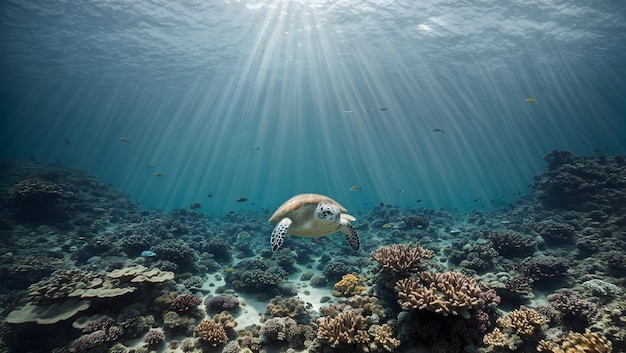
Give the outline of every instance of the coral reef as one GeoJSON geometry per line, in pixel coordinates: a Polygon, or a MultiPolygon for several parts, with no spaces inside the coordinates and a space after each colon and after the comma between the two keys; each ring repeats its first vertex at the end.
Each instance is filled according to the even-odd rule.
{"type": "Polygon", "coordinates": [[[541,340],[536,348],[539,352],[558,353],[612,353],[612,343],[600,334],[586,330],[584,333],[570,332],[565,336],[554,340],[541,340]]]}
{"type": "Polygon", "coordinates": [[[228,337],[225,330],[223,326],[209,319],[205,319],[193,330],[199,338],[208,343],[212,346],[217,346],[228,341],[228,337]]]}
{"type": "Polygon", "coordinates": [[[349,297],[362,292],[367,288],[362,284],[366,281],[365,277],[359,277],[356,273],[344,275],[341,280],[334,285],[335,290],[331,293],[335,296],[342,297],[349,297]]]}
{"type": "Polygon", "coordinates": [[[403,274],[404,273],[411,273],[423,270],[424,265],[419,262],[423,259],[431,259],[434,255],[434,251],[422,248],[418,242],[414,248],[412,242],[407,244],[396,244],[389,246],[382,246],[370,253],[371,259],[379,263],[381,272],[387,270],[403,274]]]}
{"type": "Polygon", "coordinates": [[[405,308],[416,310],[427,310],[446,315],[460,315],[469,320],[470,314],[469,309],[479,309],[485,307],[485,300],[483,297],[483,291],[476,281],[458,272],[433,273],[425,272],[420,272],[419,279],[407,278],[399,280],[396,284],[399,289],[398,296],[398,302],[405,308]]]}

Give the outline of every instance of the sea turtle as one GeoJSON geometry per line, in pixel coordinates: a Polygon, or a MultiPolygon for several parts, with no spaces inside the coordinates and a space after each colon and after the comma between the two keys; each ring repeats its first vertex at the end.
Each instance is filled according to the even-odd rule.
{"type": "Polygon", "coordinates": [[[278,250],[282,244],[284,239],[287,234],[297,236],[316,238],[333,234],[339,231],[343,233],[350,246],[355,250],[359,250],[360,246],[360,241],[357,232],[350,222],[356,219],[347,213],[346,209],[334,200],[326,196],[318,194],[299,194],[289,199],[280,206],[269,219],[269,223],[277,223],[271,235],[270,241],[273,251],[278,250]]]}

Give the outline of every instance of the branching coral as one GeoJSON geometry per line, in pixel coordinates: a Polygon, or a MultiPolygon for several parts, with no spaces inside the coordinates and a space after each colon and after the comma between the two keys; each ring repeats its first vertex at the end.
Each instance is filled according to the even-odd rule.
{"type": "Polygon", "coordinates": [[[365,280],[365,277],[358,277],[355,273],[344,275],[340,281],[335,284],[335,288],[336,290],[331,293],[335,296],[340,296],[349,297],[354,295],[359,294],[366,289],[362,284],[365,280]]]}
{"type": "Polygon", "coordinates": [[[536,343],[538,338],[542,336],[542,327],[548,322],[547,318],[534,309],[526,309],[522,310],[514,310],[505,316],[498,319],[496,323],[499,327],[494,328],[493,332],[486,334],[483,338],[483,343],[497,347],[505,347],[511,350],[515,350],[525,343],[536,343]]]}
{"type": "Polygon", "coordinates": [[[381,266],[379,272],[386,270],[389,270],[398,273],[417,272],[423,269],[423,265],[419,262],[423,259],[430,259],[435,255],[433,251],[421,247],[418,242],[413,248],[413,244],[410,242],[407,244],[397,244],[389,246],[382,246],[370,253],[371,259],[378,262],[381,266]]]}
{"type": "Polygon", "coordinates": [[[369,336],[366,330],[367,325],[365,319],[360,315],[350,312],[342,312],[335,318],[329,317],[325,317],[323,321],[319,323],[317,334],[317,336],[321,343],[326,343],[335,348],[342,344],[369,344],[369,336]]]}
{"type": "Polygon", "coordinates": [[[547,323],[547,318],[535,310],[533,309],[527,309],[523,310],[514,310],[504,317],[498,319],[495,323],[504,328],[511,328],[514,332],[520,336],[531,336],[541,329],[541,326],[547,323]]]}
{"type": "Polygon", "coordinates": [[[213,321],[214,320],[205,319],[194,330],[198,337],[207,342],[213,346],[217,346],[228,341],[228,337],[225,330],[223,326],[213,321]]]}
{"type": "Polygon", "coordinates": [[[451,314],[456,315],[460,315],[466,319],[470,317],[469,309],[479,309],[484,307],[485,302],[481,288],[474,279],[469,278],[463,274],[458,272],[434,273],[422,272],[419,279],[408,278],[397,281],[396,284],[399,289],[398,298],[399,304],[406,308],[418,310],[427,310],[446,315],[451,314]]]}
{"type": "Polygon", "coordinates": [[[603,336],[597,333],[586,330],[586,333],[569,332],[566,336],[553,341],[541,340],[537,348],[538,352],[561,353],[608,353],[612,352],[612,342],[607,339],[603,336]]]}

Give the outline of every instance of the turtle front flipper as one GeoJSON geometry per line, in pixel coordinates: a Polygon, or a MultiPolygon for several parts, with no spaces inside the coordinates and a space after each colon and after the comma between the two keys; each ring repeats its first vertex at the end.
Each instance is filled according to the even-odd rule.
{"type": "Polygon", "coordinates": [[[272,232],[270,242],[272,246],[272,251],[277,251],[282,244],[289,227],[292,222],[290,218],[283,218],[276,226],[272,232]]]}
{"type": "Polygon", "coordinates": [[[340,222],[341,225],[340,230],[344,235],[345,238],[348,242],[351,248],[357,252],[360,248],[360,240],[356,230],[350,223],[348,220],[342,218],[340,222]]]}

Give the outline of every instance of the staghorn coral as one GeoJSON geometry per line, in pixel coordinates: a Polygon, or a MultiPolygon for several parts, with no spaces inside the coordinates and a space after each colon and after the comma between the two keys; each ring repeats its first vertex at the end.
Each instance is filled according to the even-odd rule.
{"type": "Polygon", "coordinates": [[[504,317],[498,318],[496,323],[503,328],[511,328],[518,336],[531,336],[539,331],[543,325],[548,322],[547,318],[534,309],[514,310],[504,317]]]}
{"type": "Polygon", "coordinates": [[[317,337],[322,344],[327,344],[334,348],[344,344],[346,345],[369,344],[369,335],[366,330],[367,325],[365,320],[362,316],[352,312],[343,312],[334,318],[325,316],[318,326],[317,337]]]}
{"type": "Polygon", "coordinates": [[[488,345],[495,347],[505,347],[510,350],[515,351],[523,345],[531,345],[536,344],[537,340],[543,335],[542,329],[549,320],[537,311],[533,309],[526,309],[520,310],[518,309],[511,312],[504,317],[499,318],[496,323],[499,327],[494,328],[493,332],[486,334],[483,338],[483,342],[488,345]]]}
{"type": "Polygon", "coordinates": [[[366,289],[362,284],[365,280],[365,277],[358,277],[356,273],[344,275],[340,281],[335,284],[335,290],[331,293],[335,296],[340,297],[340,296],[349,297],[354,295],[359,294],[366,289]]]}
{"type": "Polygon", "coordinates": [[[433,251],[421,247],[419,243],[415,244],[414,248],[412,242],[407,243],[409,244],[397,244],[389,246],[381,246],[370,254],[372,260],[376,261],[380,264],[379,273],[385,270],[389,270],[398,273],[402,273],[417,272],[423,269],[423,265],[419,261],[423,259],[430,259],[435,255],[433,251]]]}
{"type": "Polygon", "coordinates": [[[585,333],[569,332],[566,336],[553,340],[540,340],[537,349],[539,352],[560,353],[612,353],[612,342],[607,339],[603,336],[597,333],[586,330],[585,333]]]}
{"type": "Polygon", "coordinates": [[[223,326],[209,319],[204,319],[194,330],[197,336],[204,341],[208,342],[212,346],[217,346],[228,341],[228,337],[225,330],[223,326]]]}
{"type": "Polygon", "coordinates": [[[427,310],[446,315],[460,315],[464,318],[468,319],[470,315],[469,309],[479,309],[485,307],[485,300],[483,297],[483,291],[474,279],[469,278],[463,274],[458,272],[434,273],[422,272],[419,279],[408,278],[397,281],[396,284],[399,289],[398,298],[398,303],[404,307],[416,310],[427,310]]]}
{"type": "Polygon", "coordinates": [[[382,348],[386,351],[391,352],[401,344],[400,340],[394,337],[392,328],[387,323],[382,325],[372,325],[368,331],[374,336],[373,343],[378,349],[382,348]]]}

